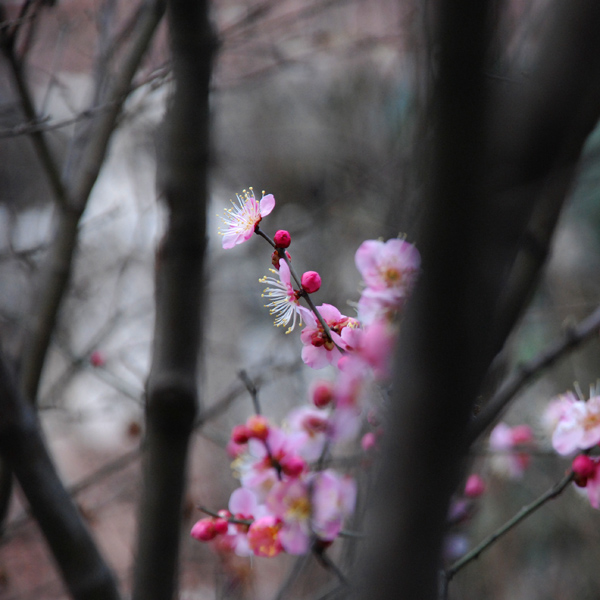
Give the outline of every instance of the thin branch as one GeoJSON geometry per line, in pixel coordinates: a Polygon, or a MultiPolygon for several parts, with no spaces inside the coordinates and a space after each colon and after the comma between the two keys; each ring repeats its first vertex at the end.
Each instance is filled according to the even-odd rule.
{"type": "Polygon", "coordinates": [[[557,497],[569,484],[573,479],[574,475],[571,470],[563,478],[543,494],[537,499],[524,507],[519,511],[501,527],[485,539],[445,571],[445,578],[448,582],[465,566],[480,556],[480,554],[492,545],[496,541],[519,523],[532,514],[547,502],[557,497]]]}
{"type": "Polygon", "coordinates": [[[62,212],[55,238],[44,272],[44,276],[38,296],[39,304],[34,312],[31,329],[23,353],[21,377],[23,391],[26,397],[35,402],[42,370],[61,303],[69,283],[78,234],[79,222],[104,160],[110,138],[115,128],[120,111],[130,88],[131,82],[145,53],[164,12],[164,0],[145,0],[144,12],[137,25],[128,55],[124,59],[113,84],[107,95],[106,110],[99,113],[88,131],[79,136],[75,145],[81,153],[71,180],[67,177],[69,206],[62,212]]]}
{"type": "Polygon", "coordinates": [[[238,373],[239,378],[242,380],[247,390],[250,394],[252,401],[255,413],[260,416],[261,410],[260,403],[258,397],[258,388],[256,384],[249,377],[246,371],[242,369],[238,373]]]}
{"type": "Polygon", "coordinates": [[[341,584],[346,587],[350,587],[349,581],[340,569],[329,557],[326,553],[324,549],[319,547],[315,548],[313,546],[313,554],[319,563],[327,570],[331,571],[338,579],[341,584]]]}
{"type": "Polygon", "coordinates": [[[471,445],[499,416],[518,392],[528,383],[540,375],[542,371],[552,366],[559,360],[577,348],[583,343],[598,335],[600,328],[600,306],[589,316],[574,327],[570,327],[565,333],[563,339],[555,341],[534,359],[520,366],[515,374],[508,378],[504,382],[471,423],[468,432],[468,441],[471,445]]]}
{"type": "MultiPolygon", "coordinates": [[[[61,207],[66,207],[69,202],[68,192],[61,178],[60,171],[54,155],[43,132],[38,130],[30,130],[29,135],[52,190],[54,201],[61,207]]],[[[22,63],[16,56],[14,50],[13,37],[9,39],[2,39],[2,49],[9,63],[23,112],[27,121],[33,122],[38,119],[32,95],[26,80],[22,63]]]]}

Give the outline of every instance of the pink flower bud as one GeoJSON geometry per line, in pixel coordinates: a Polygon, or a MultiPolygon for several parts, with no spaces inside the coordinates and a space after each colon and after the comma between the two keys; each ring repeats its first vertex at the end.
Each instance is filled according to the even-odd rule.
{"type": "Polygon", "coordinates": [[[476,498],[482,495],[485,491],[486,487],[485,483],[481,477],[476,474],[471,474],[466,481],[464,493],[466,497],[472,498],[476,498]]]}
{"type": "Polygon", "coordinates": [[[200,541],[206,542],[214,539],[217,534],[215,528],[214,523],[212,518],[206,518],[198,521],[193,527],[191,531],[191,536],[200,541]]]}
{"type": "Polygon", "coordinates": [[[250,436],[250,432],[246,426],[242,424],[233,427],[231,435],[231,441],[238,445],[244,444],[248,442],[250,436]]]}
{"type": "Polygon", "coordinates": [[[301,280],[301,284],[303,289],[308,293],[313,293],[319,290],[321,286],[321,277],[317,272],[313,271],[308,271],[303,274],[301,280]]]}
{"type": "Polygon", "coordinates": [[[251,438],[256,438],[264,441],[268,437],[269,431],[269,424],[267,420],[264,416],[260,415],[255,415],[248,418],[246,425],[248,432],[248,436],[251,438]]]}
{"type": "Polygon", "coordinates": [[[289,455],[280,460],[280,464],[283,472],[290,477],[297,477],[305,470],[306,464],[304,460],[297,456],[289,455]]]}
{"type": "Polygon", "coordinates": [[[319,408],[323,408],[331,403],[334,397],[332,385],[328,382],[322,382],[319,383],[313,388],[312,399],[315,406],[319,408]]]}
{"type": "Polygon", "coordinates": [[[106,361],[106,359],[104,355],[101,351],[95,350],[97,351],[92,352],[90,356],[90,364],[94,367],[101,367],[105,365],[106,361]]]}
{"type": "Polygon", "coordinates": [[[274,241],[277,247],[282,248],[289,248],[291,241],[291,237],[288,231],[284,230],[278,230],[274,236],[274,241]]]}

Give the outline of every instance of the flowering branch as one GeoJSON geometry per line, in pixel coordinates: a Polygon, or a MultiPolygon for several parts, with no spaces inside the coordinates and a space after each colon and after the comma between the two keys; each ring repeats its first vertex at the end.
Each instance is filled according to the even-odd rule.
{"type": "Polygon", "coordinates": [[[534,359],[520,366],[515,374],[506,380],[483,408],[476,418],[471,424],[468,431],[468,440],[471,445],[501,413],[521,388],[527,383],[540,374],[542,370],[551,366],[569,352],[575,349],[584,342],[596,335],[600,327],[600,306],[589,316],[574,327],[568,328],[563,339],[554,342],[534,359]]]}
{"type": "Polygon", "coordinates": [[[256,226],[255,233],[264,238],[278,253],[281,259],[283,259],[289,268],[291,275],[301,291],[300,296],[304,298],[311,310],[318,320],[323,329],[325,334],[330,342],[334,343],[341,352],[345,352],[339,345],[335,343],[331,335],[331,330],[314,304],[309,294],[303,290],[301,281],[294,269],[291,262],[287,256],[284,249],[279,248],[273,240],[266,233],[261,230],[259,226],[256,226]]]}
{"type": "Polygon", "coordinates": [[[510,519],[496,531],[486,538],[479,544],[446,570],[444,575],[446,582],[449,582],[456,574],[459,571],[470,562],[479,557],[480,554],[506,533],[550,500],[555,498],[562,493],[562,492],[574,478],[574,471],[569,471],[563,478],[543,494],[539,498],[522,508],[510,519]]]}

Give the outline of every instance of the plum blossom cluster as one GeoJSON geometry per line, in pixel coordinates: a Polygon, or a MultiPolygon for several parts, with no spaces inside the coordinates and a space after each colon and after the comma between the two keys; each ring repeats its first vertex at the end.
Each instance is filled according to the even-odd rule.
{"type": "Polygon", "coordinates": [[[285,327],[287,334],[300,326],[301,356],[304,363],[314,369],[333,368],[333,379],[319,381],[310,392],[310,402],[291,411],[280,426],[257,414],[233,428],[228,445],[234,471],[241,485],[232,493],[227,508],[216,512],[205,510],[210,516],[197,521],[190,534],[198,540],[212,543],[219,552],[272,557],[280,553],[303,554],[314,548],[324,548],[343,533],[344,522],[354,511],[357,492],[356,481],[349,476],[325,466],[336,444],[358,442],[359,433],[361,451],[370,452],[376,448],[381,429],[375,406],[369,401],[372,385],[385,383],[390,375],[390,360],[397,335],[398,317],[414,285],[420,266],[420,256],[415,247],[403,239],[364,241],[356,252],[355,264],[365,283],[354,316],[346,315],[330,303],[315,305],[310,296],[321,288],[321,276],[315,271],[306,271],[300,277],[295,271],[290,251],[292,239],[288,231],[280,230],[271,239],[261,227],[262,221],[275,208],[275,198],[269,193],[258,200],[251,187],[236,198],[223,217],[222,248],[229,249],[245,242],[255,233],[272,245],[271,274],[260,279],[266,286],[262,295],[277,327],[285,327]]]}
{"type": "Polygon", "coordinates": [[[574,482],[579,488],[585,488],[591,507],[600,509],[600,457],[590,455],[591,451],[600,444],[600,390],[591,388],[589,400],[581,398],[570,392],[558,396],[551,401],[546,409],[545,419],[546,425],[552,430],[552,444],[555,451],[560,455],[567,456],[578,454],[572,461],[572,467],[574,482]]]}

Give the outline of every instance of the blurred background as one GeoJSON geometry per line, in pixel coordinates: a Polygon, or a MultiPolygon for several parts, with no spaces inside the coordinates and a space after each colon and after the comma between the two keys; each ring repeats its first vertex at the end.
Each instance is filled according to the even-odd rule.
{"type": "MultiPolygon", "coordinates": [[[[235,194],[250,186],[274,194],[278,205],[263,225],[268,234],[282,228],[291,231],[294,263],[304,270],[318,270],[324,281],[315,303],[329,302],[351,316],[360,291],[360,277],[354,266],[354,253],[364,239],[402,235],[414,242],[423,174],[419,161],[430,133],[421,118],[434,49],[429,43],[428,4],[410,0],[275,0],[252,1],[216,0],[212,15],[219,38],[212,93],[213,139],[205,343],[201,398],[204,407],[220,406],[218,416],[196,433],[192,450],[181,571],[181,598],[273,598],[296,564],[294,557],[225,559],[187,536],[190,526],[203,515],[196,507],[223,508],[236,484],[225,448],[231,428],[252,413],[251,399],[237,373],[242,369],[259,384],[263,412],[277,422],[295,405],[306,402],[310,381],[332,373],[311,371],[301,364],[299,335],[276,329],[260,295],[270,263],[270,248],[259,238],[225,252],[217,233],[221,214],[235,194]]],[[[39,406],[43,427],[60,471],[125,589],[130,579],[139,483],[139,446],[143,433],[143,389],[149,366],[153,324],[154,255],[164,223],[164,211],[156,192],[156,158],[161,146],[160,126],[171,81],[166,31],[161,31],[141,69],[81,224],[74,275],[44,371],[39,406]]],[[[455,577],[449,598],[536,599],[598,598],[600,591],[599,515],[580,494],[569,488],[455,577]]],[[[17,361],[44,258],[54,234],[55,215],[50,191],[27,136],[17,128],[24,123],[9,68],[0,64],[0,329],[5,350],[17,361]]],[[[125,1],[64,0],[42,9],[27,45],[27,74],[56,156],[63,166],[71,159],[73,135],[85,119],[107,20],[116,32],[134,11],[125,1]]],[[[559,226],[545,277],[528,312],[511,341],[508,371],[542,351],[547,344],[594,310],[600,301],[600,197],[598,192],[600,136],[591,136],[575,189],[559,226]]],[[[560,479],[570,464],[553,452],[541,419],[548,400],[578,383],[584,392],[600,377],[600,346],[597,337],[523,391],[504,418],[510,425],[529,424],[535,435],[529,466],[519,479],[494,469],[486,439],[475,447],[471,470],[481,474],[488,486],[466,521],[456,528],[447,560],[451,561],[560,479]]],[[[0,543],[0,600],[66,597],[36,524],[28,516],[17,489],[0,543]]],[[[527,71],[547,5],[546,1],[498,3],[498,52],[491,64],[489,78],[501,79],[510,64],[527,71]]],[[[325,597],[332,576],[313,563],[294,582],[289,598],[325,597]]],[[[352,558],[352,544],[332,552],[342,570],[352,558]]],[[[20,3],[4,3],[8,20],[19,15],[20,3]]],[[[368,478],[368,464],[355,466],[368,478]]]]}

